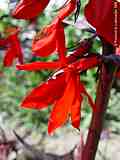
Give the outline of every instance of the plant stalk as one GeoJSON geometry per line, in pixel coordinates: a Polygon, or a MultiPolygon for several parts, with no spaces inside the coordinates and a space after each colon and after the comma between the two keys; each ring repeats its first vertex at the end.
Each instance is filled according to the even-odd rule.
{"type": "MultiPolygon", "coordinates": [[[[102,65],[100,69],[99,80],[97,89],[96,102],[96,112],[93,113],[91,122],[85,146],[84,146],[82,154],[82,160],[95,160],[96,150],[97,152],[98,144],[100,139],[100,135],[103,128],[104,117],[107,107],[109,99],[110,92],[112,85],[113,79],[113,75],[115,71],[115,67],[113,70],[111,67],[112,65],[105,63],[107,64],[102,64],[102,65]]],[[[115,54],[115,49],[112,45],[107,42],[103,40],[102,42],[103,44],[103,55],[115,54]]]]}

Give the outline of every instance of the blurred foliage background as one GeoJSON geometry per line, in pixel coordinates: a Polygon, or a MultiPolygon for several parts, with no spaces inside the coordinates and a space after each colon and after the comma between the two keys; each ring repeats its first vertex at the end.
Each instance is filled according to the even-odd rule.
{"type": "MultiPolygon", "coordinates": [[[[16,61],[13,66],[14,67],[8,68],[3,68],[2,62],[4,55],[4,49],[0,47],[0,117],[3,118],[8,125],[14,126],[19,123],[23,125],[28,128],[39,130],[42,134],[43,133],[47,132],[47,123],[49,116],[50,107],[46,109],[41,111],[31,110],[27,110],[20,108],[20,104],[23,98],[32,88],[37,86],[38,84],[47,79],[51,72],[46,70],[34,72],[17,71],[15,67],[16,61]],[[8,122],[9,119],[9,124],[8,122]]],[[[47,61],[56,59],[56,54],[46,58],[40,58],[32,57],[31,52],[31,42],[36,32],[40,30],[44,26],[50,23],[55,15],[58,13],[54,12],[62,5],[54,3],[48,6],[44,12],[38,17],[36,21],[31,23],[28,21],[21,20],[17,20],[11,17],[10,16],[10,12],[14,7],[17,1],[12,0],[11,3],[7,0],[3,2],[0,0],[0,37],[3,37],[3,32],[6,26],[16,25],[21,27],[20,39],[25,58],[25,62],[29,62],[38,60],[42,60],[47,61]]],[[[106,115],[105,128],[109,128],[116,133],[120,132],[120,127],[119,123],[120,119],[119,117],[120,111],[119,107],[120,105],[120,100],[119,102],[120,97],[119,90],[115,88],[119,88],[119,80],[116,80],[114,87],[112,91],[109,106],[106,115]]],[[[81,30],[70,25],[65,28],[66,40],[67,47],[70,48],[74,46],[80,40],[90,36],[87,32],[81,30]]],[[[92,96],[95,100],[96,88],[97,84],[96,83],[97,76],[96,72],[97,70],[96,68],[86,72],[81,75],[81,79],[86,85],[88,91],[92,96]]],[[[91,116],[91,110],[85,98],[83,104],[82,111],[81,128],[86,129],[89,124],[91,116]]],[[[101,44],[99,39],[95,39],[92,50],[95,52],[101,52],[101,44]]],[[[87,1],[82,0],[82,5],[79,19],[82,20],[83,16],[83,9],[87,1]]],[[[74,22],[74,15],[68,18],[74,22]]],[[[70,124],[66,124],[68,128],[71,127],[70,124]]]]}

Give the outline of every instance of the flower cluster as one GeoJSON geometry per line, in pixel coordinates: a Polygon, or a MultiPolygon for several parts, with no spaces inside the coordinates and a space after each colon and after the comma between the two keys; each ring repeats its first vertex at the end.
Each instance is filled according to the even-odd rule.
{"type": "MultiPolygon", "coordinates": [[[[63,20],[68,16],[73,13],[78,11],[78,4],[79,0],[67,0],[65,4],[59,11],[57,15],[51,23],[47,26],[37,33],[32,42],[32,51],[34,56],[46,57],[52,54],[58,54],[58,58],[56,61],[48,62],[39,61],[26,64],[22,64],[16,65],[17,69],[21,70],[34,71],[38,70],[47,69],[54,70],[54,74],[45,82],[44,82],[34,89],[26,96],[21,105],[22,107],[36,109],[43,109],[49,105],[53,104],[53,109],[50,116],[48,124],[48,133],[52,132],[57,128],[64,124],[68,120],[69,116],[73,127],[79,128],[81,115],[80,117],[81,105],[83,100],[83,96],[86,96],[91,107],[94,113],[96,111],[96,107],[91,97],[88,93],[86,89],[84,84],[80,80],[80,73],[89,69],[97,66],[102,63],[102,59],[100,55],[94,54],[88,54],[92,44],[92,38],[82,41],[76,49],[71,55],[67,56],[67,49],[65,39],[63,20]]],[[[92,25],[96,28],[97,35],[103,38],[114,46],[114,34],[113,21],[110,19],[114,19],[114,15],[112,11],[113,7],[112,1],[108,0],[90,0],[85,8],[85,15],[88,21],[92,25]]],[[[22,19],[29,20],[34,19],[45,9],[48,4],[50,0],[20,0],[16,7],[12,12],[12,16],[18,19],[22,19]]],[[[0,46],[7,46],[7,49],[4,60],[4,66],[10,66],[15,58],[18,58],[19,62],[23,63],[23,57],[18,36],[19,28],[10,28],[7,30],[6,28],[7,35],[7,39],[0,39],[0,46]]],[[[119,41],[120,33],[118,30],[118,43],[119,41]]]]}

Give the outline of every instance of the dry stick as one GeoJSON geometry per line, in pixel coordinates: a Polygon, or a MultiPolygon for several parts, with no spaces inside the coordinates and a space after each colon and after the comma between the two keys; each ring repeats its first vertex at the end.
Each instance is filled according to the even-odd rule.
{"type": "MultiPolygon", "coordinates": [[[[115,71],[112,69],[110,64],[102,64],[100,71],[98,86],[97,90],[96,103],[96,111],[97,112],[93,113],[91,122],[85,147],[84,147],[82,155],[82,160],[95,160],[95,157],[98,145],[100,138],[100,136],[103,126],[104,117],[108,103],[110,92],[113,80],[113,75],[115,71]]],[[[115,53],[115,49],[112,45],[108,43],[103,40],[103,55],[107,55],[115,53]]]]}

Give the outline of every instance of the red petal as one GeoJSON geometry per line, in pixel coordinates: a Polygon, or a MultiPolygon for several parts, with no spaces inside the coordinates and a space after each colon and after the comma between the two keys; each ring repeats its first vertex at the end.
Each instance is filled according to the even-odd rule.
{"type": "Polygon", "coordinates": [[[80,76],[79,75],[75,75],[76,77],[75,83],[76,89],[76,96],[73,103],[71,107],[71,116],[72,126],[76,128],[79,128],[81,115],[81,105],[83,98],[80,94],[80,83],[81,85],[80,80],[80,76]]]}
{"type": "Polygon", "coordinates": [[[16,65],[17,69],[22,70],[26,70],[31,71],[45,69],[56,69],[60,68],[60,62],[56,61],[57,62],[34,62],[26,64],[20,65],[16,65]]]}
{"type": "Polygon", "coordinates": [[[14,55],[14,50],[11,48],[10,48],[6,51],[5,55],[4,60],[3,62],[4,66],[9,67],[12,65],[13,61],[16,57],[15,53],[14,55]]]}
{"type": "Polygon", "coordinates": [[[81,109],[81,105],[83,98],[82,96],[79,96],[79,98],[77,97],[75,101],[72,105],[71,110],[71,116],[72,126],[76,128],[79,128],[80,124],[81,112],[80,114],[81,109]]]}
{"type": "Polygon", "coordinates": [[[12,45],[14,48],[14,52],[16,53],[16,57],[17,57],[20,64],[24,63],[23,62],[23,55],[20,42],[17,36],[16,34],[16,36],[11,38],[12,42],[13,41],[12,45]]]}
{"type": "Polygon", "coordinates": [[[66,57],[65,56],[66,52],[65,39],[64,28],[60,20],[58,20],[58,23],[56,31],[56,44],[57,50],[59,54],[60,60],[62,63],[66,63],[66,57]]]}
{"type": "Polygon", "coordinates": [[[49,134],[53,132],[54,130],[62,125],[66,122],[71,109],[71,106],[74,100],[75,96],[75,84],[74,77],[71,77],[67,83],[68,83],[64,92],[64,94],[56,103],[51,113],[48,125],[48,132],[49,134]]]}
{"type": "Polygon", "coordinates": [[[17,36],[18,30],[15,30],[15,32],[10,34],[6,40],[9,45],[9,47],[5,54],[4,62],[4,66],[8,66],[7,67],[11,66],[14,60],[14,59],[18,58],[18,61],[21,63],[23,63],[23,56],[20,44],[20,42],[17,36]]]}
{"type": "Polygon", "coordinates": [[[47,56],[53,53],[56,49],[56,31],[54,30],[53,29],[52,33],[45,33],[44,31],[43,35],[44,33],[44,37],[41,38],[36,41],[35,39],[33,42],[32,47],[32,51],[34,52],[33,54],[37,56],[47,56]]]}
{"type": "Polygon", "coordinates": [[[20,40],[18,39],[18,35],[19,29],[18,28],[14,29],[13,27],[13,31],[10,31],[12,32],[8,34],[10,34],[7,39],[8,43],[9,43],[11,48],[12,48],[13,51],[14,49],[13,55],[14,53],[14,57],[18,58],[19,63],[23,64],[21,63],[23,63],[23,55],[21,47],[20,40]]]}
{"type": "Polygon", "coordinates": [[[58,17],[62,20],[66,18],[68,16],[75,10],[76,6],[76,0],[70,0],[70,2],[63,8],[62,8],[58,14],[58,17]]]}
{"type": "Polygon", "coordinates": [[[23,100],[22,105],[22,106],[26,108],[41,109],[48,106],[50,104],[54,103],[54,101],[61,97],[64,91],[65,86],[66,84],[64,76],[64,74],[59,74],[50,79],[45,83],[39,84],[41,85],[33,89],[27,97],[23,100]]]}
{"type": "Polygon", "coordinates": [[[50,0],[43,0],[45,1],[37,0],[20,0],[20,1],[17,5],[15,9],[14,11],[13,9],[12,16],[18,19],[32,19],[39,15],[42,11],[43,13],[43,11],[48,4],[50,0]]]}

